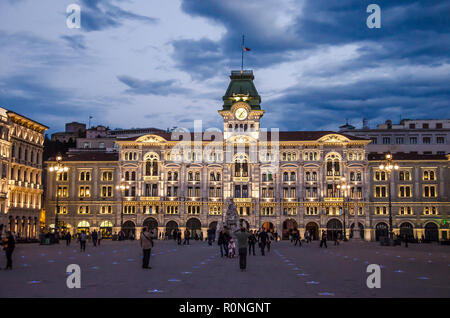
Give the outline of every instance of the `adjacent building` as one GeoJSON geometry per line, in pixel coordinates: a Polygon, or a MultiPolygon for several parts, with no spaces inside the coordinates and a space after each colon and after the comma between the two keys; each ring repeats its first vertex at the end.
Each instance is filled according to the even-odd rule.
{"type": "MultiPolygon", "coordinates": [[[[86,151],[66,154],[62,163],[70,169],[48,181],[47,224],[52,227],[58,200],[60,226],[75,231],[99,229],[107,236],[122,229],[137,236],[145,224],[152,229],[155,236],[172,233],[173,229],[190,229],[193,234],[206,234],[207,228],[220,228],[231,199],[235,203],[239,214],[252,230],[265,227],[287,238],[290,229],[297,227],[303,236],[307,230],[317,239],[321,230],[327,230],[330,240],[345,228],[348,235],[355,235],[366,240],[375,240],[387,235],[388,215],[387,176],[378,169],[384,155],[372,154],[370,138],[349,133],[326,131],[268,131],[259,125],[264,112],[254,81],[253,71],[232,71],[219,113],[223,120],[223,131],[188,132],[180,130],[144,132],[115,140],[117,152],[86,151]],[[361,230],[357,233],[350,230],[356,225],[361,230]]],[[[395,232],[417,236],[425,235],[430,240],[449,238],[448,220],[449,204],[449,157],[444,154],[410,154],[393,155],[400,168],[390,180],[395,232]]]]}
{"type": "Polygon", "coordinates": [[[0,108],[0,153],[2,162],[1,166],[0,197],[0,207],[1,215],[0,222],[6,230],[14,231],[21,238],[36,238],[40,228],[43,189],[42,180],[42,161],[44,134],[48,127],[15,112],[0,108]]]}
{"type": "Polygon", "coordinates": [[[450,153],[450,119],[444,119],[440,120],[436,119],[431,120],[419,119],[416,120],[404,119],[398,124],[392,124],[392,120],[388,120],[383,124],[379,124],[374,130],[365,125],[360,129],[356,129],[352,126],[348,124],[341,126],[340,132],[372,140],[368,147],[368,152],[381,153],[391,152],[396,153],[436,154],[444,155],[450,153]]]}

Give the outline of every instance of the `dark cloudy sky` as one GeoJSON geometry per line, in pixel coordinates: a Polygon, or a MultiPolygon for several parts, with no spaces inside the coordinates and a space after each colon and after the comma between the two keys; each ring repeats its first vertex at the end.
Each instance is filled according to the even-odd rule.
{"type": "Polygon", "coordinates": [[[19,112],[51,127],[50,132],[63,130],[64,122],[75,121],[87,122],[90,115],[94,117],[92,123],[124,128],[135,127],[192,127],[194,119],[203,119],[204,128],[222,127],[218,113],[231,69],[240,69],[241,35],[246,34],[246,44],[251,50],[246,56],[246,68],[253,69],[265,112],[262,125],[268,128],[277,127],[283,130],[307,130],[338,129],[346,120],[358,127],[366,117],[372,127],[388,118],[396,122],[402,118],[450,118],[450,1],[426,0],[255,0],[0,0],[0,106],[19,112]],[[81,29],[67,29],[66,24],[66,7],[72,3],[80,4],[82,12],[81,29]],[[367,5],[375,3],[381,7],[381,29],[370,29],[366,27],[367,5]]]}

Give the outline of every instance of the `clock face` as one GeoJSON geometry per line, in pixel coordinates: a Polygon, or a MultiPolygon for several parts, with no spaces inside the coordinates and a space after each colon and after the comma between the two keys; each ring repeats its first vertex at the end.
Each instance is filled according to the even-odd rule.
{"type": "Polygon", "coordinates": [[[239,108],[235,111],[235,117],[239,120],[245,120],[247,118],[248,114],[247,110],[245,108],[241,107],[239,108]]]}

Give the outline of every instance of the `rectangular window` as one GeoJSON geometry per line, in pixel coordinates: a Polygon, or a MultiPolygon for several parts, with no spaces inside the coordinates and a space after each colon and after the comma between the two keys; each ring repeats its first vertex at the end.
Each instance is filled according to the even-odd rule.
{"type": "Polygon", "coordinates": [[[417,137],[410,137],[410,144],[417,144],[417,137]]]}
{"type": "Polygon", "coordinates": [[[375,186],[375,197],[378,198],[383,198],[387,197],[387,187],[385,186],[375,186]]]}
{"type": "Polygon", "coordinates": [[[402,137],[397,137],[396,140],[396,144],[404,144],[404,138],[402,137]]]}
{"type": "Polygon", "coordinates": [[[442,136],[437,136],[436,139],[436,143],[439,144],[444,144],[445,142],[445,138],[442,136]]]}
{"type": "Polygon", "coordinates": [[[431,142],[431,137],[423,137],[423,144],[430,144],[431,142]]]}
{"type": "Polygon", "coordinates": [[[437,196],[437,192],[436,187],[435,185],[426,185],[428,186],[424,186],[423,196],[428,198],[429,197],[435,197],[437,196]]]}
{"type": "Polygon", "coordinates": [[[403,186],[399,186],[399,197],[405,198],[406,197],[412,197],[411,186],[407,186],[401,185],[403,186]]]}
{"type": "Polygon", "coordinates": [[[383,137],[383,144],[390,144],[390,137],[383,137]]]}
{"type": "Polygon", "coordinates": [[[372,144],[377,144],[377,140],[378,141],[377,137],[370,137],[370,139],[372,142],[372,144]]]}
{"type": "Polygon", "coordinates": [[[436,123],[436,129],[442,129],[443,127],[442,123],[436,123]]]}
{"type": "Polygon", "coordinates": [[[80,186],[79,191],[79,197],[90,197],[90,187],[88,186],[80,186]]]}
{"type": "Polygon", "coordinates": [[[102,174],[102,181],[113,181],[113,172],[111,171],[103,171],[102,174]]]}

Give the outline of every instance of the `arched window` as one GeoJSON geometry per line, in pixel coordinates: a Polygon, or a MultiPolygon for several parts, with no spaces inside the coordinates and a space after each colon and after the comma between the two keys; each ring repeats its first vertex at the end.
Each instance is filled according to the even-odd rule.
{"type": "Polygon", "coordinates": [[[134,170],[131,174],[131,180],[135,181],[136,179],[136,173],[134,170]]]}
{"type": "Polygon", "coordinates": [[[169,171],[168,174],[168,181],[172,181],[172,172],[169,171]]]}
{"type": "Polygon", "coordinates": [[[129,171],[126,171],[125,174],[125,179],[126,181],[130,180],[130,176],[129,171]]]}
{"type": "Polygon", "coordinates": [[[221,174],[219,173],[217,173],[216,177],[216,181],[221,181],[221,174]]]}
{"type": "Polygon", "coordinates": [[[215,180],[215,176],[214,172],[211,172],[210,175],[210,181],[217,181],[215,180]]]}
{"type": "Polygon", "coordinates": [[[173,177],[174,181],[178,181],[178,172],[174,172],[174,173],[173,177]]]}
{"type": "Polygon", "coordinates": [[[283,181],[288,181],[288,172],[284,172],[283,175],[283,181]]]}
{"type": "Polygon", "coordinates": [[[263,173],[262,176],[262,182],[266,182],[267,181],[267,177],[266,173],[263,173]]]}
{"type": "Polygon", "coordinates": [[[195,174],[195,181],[200,181],[200,174],[201,173],[197,172],[195,174]]]}
{"type": "Polygon", "coordinates": [[[145,175],[148,176],[158,176],[158,163],[159,157],[154,153],[149,153],[144,156],[145,163],[145,175]]]}
{"type": "Polygon", "coordinates": [[[340,158],[339,154],[335,153],[330,153],[326,156],[325,161],[326,159],[327,175],[328,176],[340,176],[340,158]]]}
{"type": "Polygon", "coordinates": [[[188,172],[188,181],[193,181],[193,172],[189,171],[191,172],[188,172]]]}
{"type": "Polygon", "coordinates": [[[235,157],[235,177],[248,177],[248,162],[247,157],[243,154],[237,154],[235,157]]]}
{"type": "Polygon", "coordinates": [[[306,181],[311,181],[311,174],[308,170],[308,172],[306,172],[306,181]]]}
{"type": "Polygon", "coordinates": [[[290,175],[290,181],[295,181],[296,177],[295,176],[295,172],[291,172],[290,175]]]}

